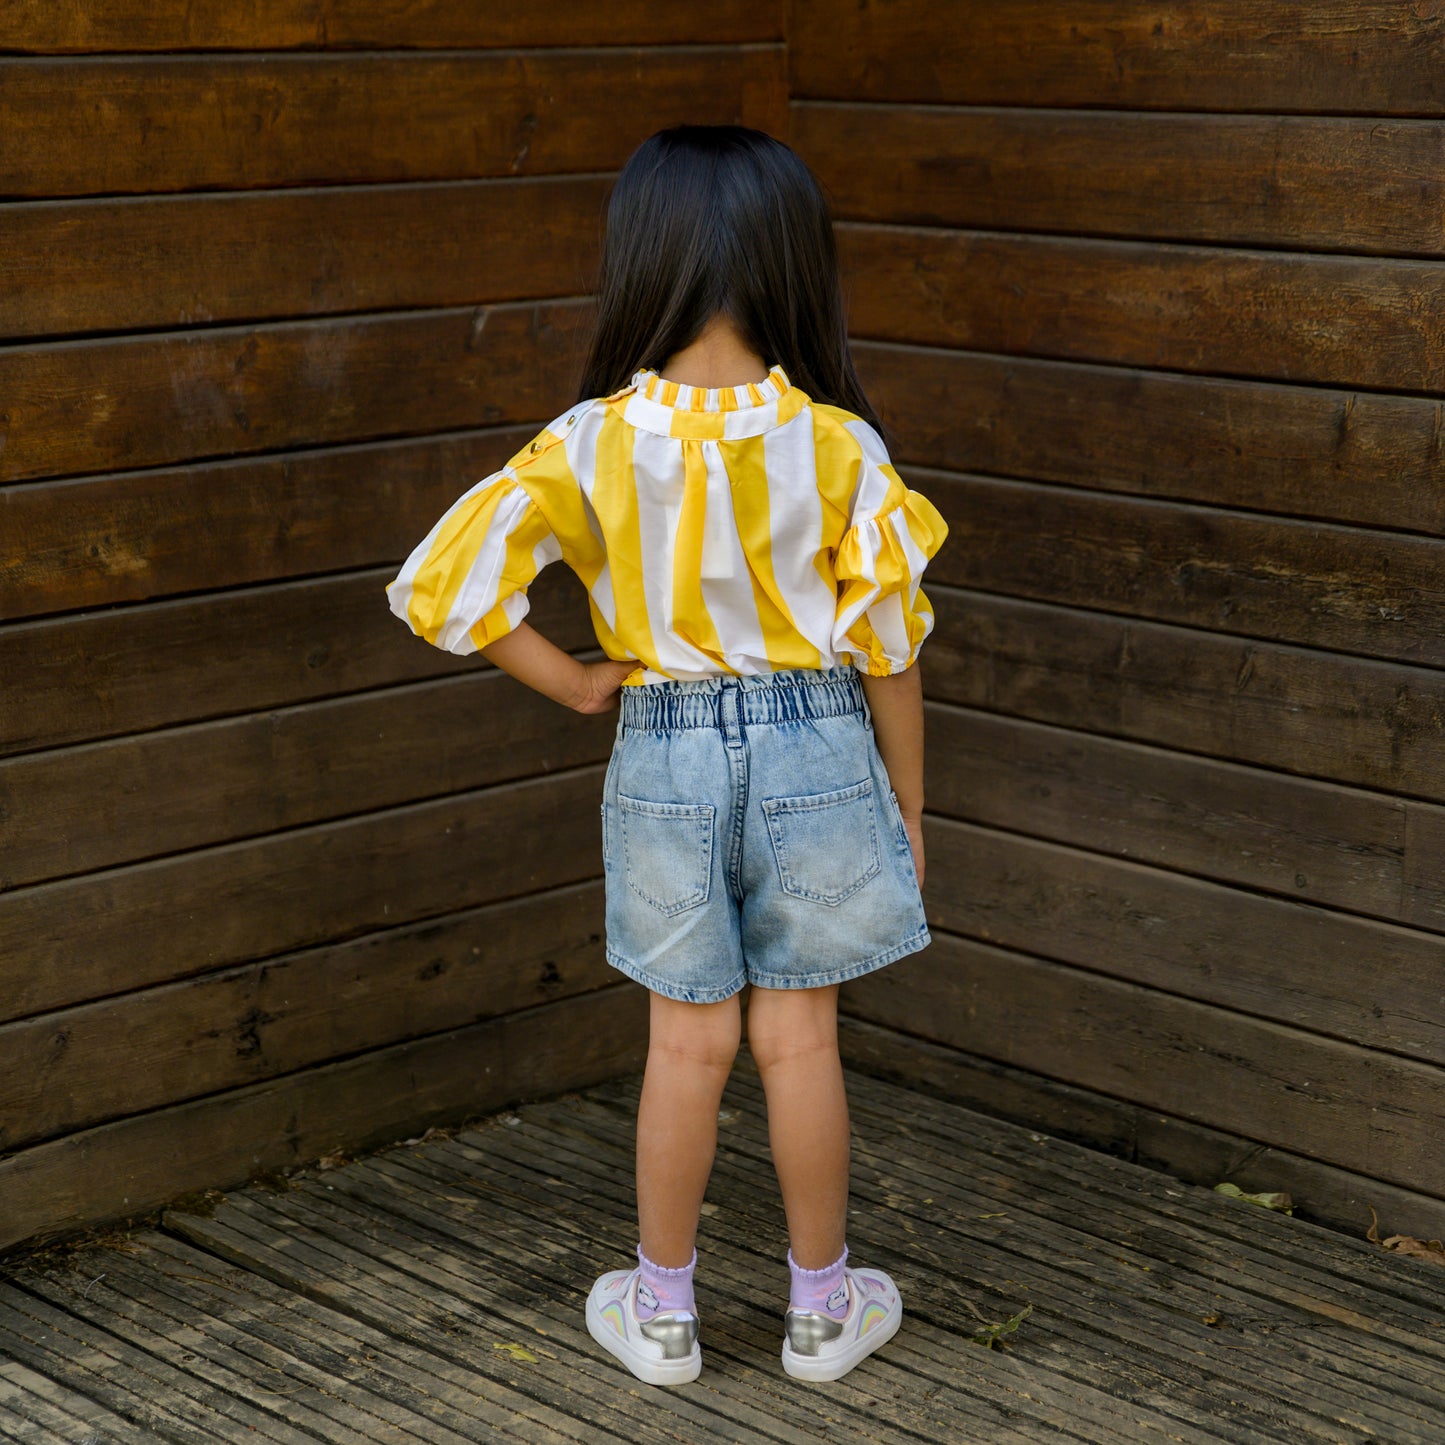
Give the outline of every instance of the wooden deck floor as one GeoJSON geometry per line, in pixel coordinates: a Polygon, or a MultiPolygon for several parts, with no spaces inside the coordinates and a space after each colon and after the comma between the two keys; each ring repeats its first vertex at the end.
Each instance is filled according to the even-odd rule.
{"type": "Polygon", "coordinates": [[[499,1115],[472,1129],[228,1195],[209,1214],[170,1212],[161,1228],[14,1259],[0,1274],[0,1438],[68,1442],[461,1442],[1010,1442],[1073,1441],[1390,1442],[1445,1442],[1445,1270],[853,1072],[852,1257],[892,1271],[906,1303],[899,1336],[838,1383],[812,1386],[784,1376],[779,1360],[786,1242],[757,1075],[744,1053],[725,1097],[717,1161],[699,1239],[698,1296],[705,1366],[698,1382],[669,1391],[641,1384],[597,1348],[584,1329],[583,1299],[597,1272],[629,1263],[636,1240],[631,1150],[640,1077],[499,1115]],[[1002,1348],[983,1348],[971,1335],[1031,1308],[1002,1348]]]}

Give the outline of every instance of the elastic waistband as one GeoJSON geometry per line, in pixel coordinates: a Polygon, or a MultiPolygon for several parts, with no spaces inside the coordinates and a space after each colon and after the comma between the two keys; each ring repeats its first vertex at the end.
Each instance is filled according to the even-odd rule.
{"type": "Polygon", "coordinates": [[[627,729],[661,731],[698,727],[725,727],[734,716],[745,726],[842,716],[867,711],[858,672],[851,664],[827,669],[790,669],[755,675],[713,677],[691,681],[671,681],[628,687],[621,689],[621,725],[627,729]]]}

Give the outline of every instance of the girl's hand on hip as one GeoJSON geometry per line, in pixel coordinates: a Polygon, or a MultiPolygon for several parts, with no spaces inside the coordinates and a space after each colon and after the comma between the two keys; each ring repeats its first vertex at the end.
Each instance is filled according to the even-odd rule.
{"type": "Polygon", "coordinates": [[[921,817],[904,817],[904,824],[912,852],[918,882],[921,890],[924,881],[925,861],[921,817]]]}
{"type": "Polygon", "coordinates": [[[596,714],[616,710],[619,705],[619,690],[625,679],[643,665],[636,660],[607,660],[584,664],[584,686],[577,701],[573,705],[576,711],[586,714],[596,714]]]}

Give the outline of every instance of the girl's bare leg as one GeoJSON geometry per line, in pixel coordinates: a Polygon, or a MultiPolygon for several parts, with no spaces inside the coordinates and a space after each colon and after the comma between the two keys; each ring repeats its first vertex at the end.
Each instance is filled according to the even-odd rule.
{"type": "Polygon", "coordinates": [[[771,1153],[782,1192],[792,1253],[801,1269],[821,1269],[833,1263],[842,1253],[846,1238],[850,1153],[850,1122],[837,1038],[837,985],[808,989],[769,989],[753,985],[748,1004],[748,1035],[750,1050],[761,1077],[767,1101],[771,1153]]]}
{"type": "Polygon", "coordinates": [[[739,995],[714,1005],[674,1001],[652,991],[648,1058],[637,1119],[636,1164],[640,1243],[647,1258],[664,1269],[687,1266],[694,1250],[700,1210],[716,1153],[718,1107],[742,1037],[739,995]]]}

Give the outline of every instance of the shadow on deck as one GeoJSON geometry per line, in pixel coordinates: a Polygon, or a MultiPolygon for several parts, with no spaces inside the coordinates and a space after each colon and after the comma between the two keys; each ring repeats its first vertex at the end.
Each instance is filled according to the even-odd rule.
{"type": "Polygon", "coordinates": [[[217,1198],[211,1214],[168,1212],[163,1227],[14,1259],[0,1276],[0,1437],[26,1441],[115,1442],[608,1441],[1036,1442],[1040,1441],[1445,1442],[1445,1269],[1383,1253],[1378,1247],[849,1070],[854,1140],[849,1253],[894,1274],[906,1306],[900,1334],[838,1383],[812,1386],[785,1376],[779,1359],[787,1245],[757,1074],[744,1050],[723,1102],[719,1152],[698,1241],[697,1293],[705,1361],[700,1380],[672,1390],[642,1385],[592,1342],[582,1313],[594,1276],[634,1260],[633,1125],[641,1076],[497,1115],[470,1129],[217,1198]],[[1032,1309],[997,1349],[971,1337],[1032,1309]]]}

